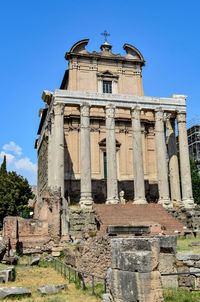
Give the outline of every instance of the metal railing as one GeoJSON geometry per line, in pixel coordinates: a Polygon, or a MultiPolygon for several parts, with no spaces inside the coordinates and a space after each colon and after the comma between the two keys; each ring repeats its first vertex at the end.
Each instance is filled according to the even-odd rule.
{"type": "Polygon", "coordinates": [[[78,282],[82,283],[82,289],[85,290],[86,290],[86,281],[85,283],[86,276],[90,278],[91,278],[92,294],[93,295],[95,295],[95,280],[102,280],[103,282],[103,290],[105,294],[107,289],[106,286],[106,277],[101,277],[97,275],[81,271],[68,265],[67,265],[58,259],[51,256],[48,256],[47,259],[40,259],[46,262],[49,261],[52,268],[53,268],[64,277],[65,280],[68,279],[69,283],[72,282],[76,283],[78,282]]]}

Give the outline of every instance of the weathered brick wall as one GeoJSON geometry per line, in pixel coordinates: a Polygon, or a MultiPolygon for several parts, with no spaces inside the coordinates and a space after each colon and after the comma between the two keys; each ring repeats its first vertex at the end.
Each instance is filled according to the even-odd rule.
{"type": "Polygon", "coordinates": [[[38,246],[42,247],[45,243],[49,241],[50,239],[48,235],[48,225],[47,221],[41,221],[34,219],[26,219],[19,217],[13,217],[9,216],[4,218],[3,227],[3,238],[9,240],[12,249],[15,250],[20,246],[23,251],[27,248],[34,248],[38,246]]]}
{"type": "MultiPolygon", "coordinates": [[[[82,250],[82,255],[81,260],[79,266],[80,270],[86,272],[97,275],[103,277],[105,277],[108,269],[110,266],[110,238],[108,235],[99,233],[97,236],[88,238],[85,243],[82,250]]],[[[99,280],[100,284],[103,281],[99,280]]]]}
{"type": "Polygon", "coordinates": [[[48,142],[47,137],[44,136],[43,140],[40,147],[38,151],[38,193],[40,196],[42,192],[47,188],[48,182],[48,142]]]}

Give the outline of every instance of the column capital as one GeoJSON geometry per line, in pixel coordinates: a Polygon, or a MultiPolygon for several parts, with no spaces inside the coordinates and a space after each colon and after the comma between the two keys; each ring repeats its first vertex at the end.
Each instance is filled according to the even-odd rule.
{"type": "Polygon", "coordinates": [[[113,104],[109,104],[105,107],[106,111],[106,118],[114,118],[115,116],[115,106],[113,104]]]}
{"type": "Polygon", "coordinates": [[[163,121],[164,116],[164,112],[162,108],[163,107],[158,107],[154,110],[155,114],[155,120],[160,121],[158,120],[163,121]]]}
{"type": "Polygon", "coordinates": [[[63,115],[64,111],[64,109],[65,105],[61,103],[55,103],[53,106],[54,114],[57,115],[63,115]]]}
{"type": "Polygon", "coordinates": [[[131,114],[132,118],[136,119],[140,119],[141,111],[141,110],[140,106],[137,105],[131,108],[131,114]]]}
{"type": "Polygon", "coordinates": [[[186,112],[182,111],[178,111],[177,114],[177,123],[183,122],[181,123],[186,123],[186,112]]]}
{"type": "Polygon", "coordinates": [[[168,130],[173,130],[175,127],[175,117],[170,117],[172,116],[166,118],[166,126],[168,130]]]}
{"type": "Polygon", "coordinates": [[[89,117],[90,113],[90,107],[89,103],[85,102],[83,102],[80,106],[80,113],[82,117],[89,117]]]}

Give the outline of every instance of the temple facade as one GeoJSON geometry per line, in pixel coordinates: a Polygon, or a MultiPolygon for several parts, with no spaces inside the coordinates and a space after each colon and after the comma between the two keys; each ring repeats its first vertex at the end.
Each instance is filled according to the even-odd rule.
{"type": "Polygon", "coordinates": [[[142,84],[142,69],[146,62],[138,49],[128,44],[123,45],[126,55],[115,54],[111,52],[112,46],[106,41],[101,46],[101,52],[94,51],[90,54],[86,49],[89,40],[85,39],[76,43],[65,56],[69,67],[66,71],[60,87],[53,92],[43,91],[42,98],[45,103],[45,108],[40,110],[40,123],[35,147],[38,153],[38,200],[42,199],[45,191],[50,187],[57,187],[61,189],[62,203],[62,215],[66,216],[68,205],[79,204],[83,208],[91,208],[94,203],[118,204],[130,201],[136,204],[145,204],[149,202],[157,202],[167,208],[178,206],[193,208],[194,204],[192,192],[186,123],[186,95],[173,95],[165,98],[145,96],[142,84]],[[179,145],[179,162],[177,156],[175,126],[177,122],[179,145]]]}

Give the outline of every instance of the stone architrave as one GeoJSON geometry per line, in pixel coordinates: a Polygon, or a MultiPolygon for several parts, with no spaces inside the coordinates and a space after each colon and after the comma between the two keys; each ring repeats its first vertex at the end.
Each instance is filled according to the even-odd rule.
{"type": "Polygon", "coordinates": [[[184,207],[189,209],[194,207],[194,203],[192,191],[191,173],[190,168],[188,142],[186,124],[186,112],[179,111],[177,114],[178,132],[179,148],[180,162],[181,178],[182,198],[182,203],[184,207]]]}
{"type": "Polygon", "coordinates": [[[143,159],[142,139],[141,132],[141,124],[140,120],[141,110],[138,105],[137,107],[132,108],[131,112],[132,118],[132,129],[133,149],[133,162],[134,182],[134,204],[146,204],[147,202],[145,198],[144,174],[143,159]]]}
{"type": "Polygon", "coordinates": [[[179,206],[181,202],[180,186],[179,169],[178,165],[177,148],[176,143],[175,124],[175,118],[167,118],[166,122],[167,134],[167,144],[168,148],[169,164],[170,184],[171,194],[171,198],[172,202],[179,206]]]}
{"type": "Polygon", "coordinates": [[[115,126],[115,107],[111,104],[109,104],[106,108],[106,145],[107,167],[107,197],[106,204],[117,204],[119,203],[118,192],[117,171],[116,152],[115,126]]]}
{"type": "Polygon", "coordinates": [[[87,103],[83,103],[80,107],[80,174],[81,192],[80,201],[79,203],[82,208],[92,208],[93,203],[92,194],[91,173],[91,156],[90,135],[90,107],[87,103]]]}
{"type": "Polygon", "coordinates": [[[54,160],[54,181],[53,186],[60,187],[61,189],[62,206],[61,223],[61,232],[62,236],[67,235],[68,233],[67,211],[67,202],[65,198],[64,179],[64,104],[59,103],[55,103],[54,106],[54,148],[53,146],[54,160]]]}
{"type": "Polygon", "coordinates": [[[164,113],[162,109],[163,108],[158,108],[156,109],[155,110],[155,131],[156,149],[157,171],[158,181],[159,199],[158,203],[164,205],[162,206],[166,208],[170,208],[172,207],[172,203],[169,197],[168,175],[167,151],[166,148],[165,140],[164,127],[164,113]]]}

